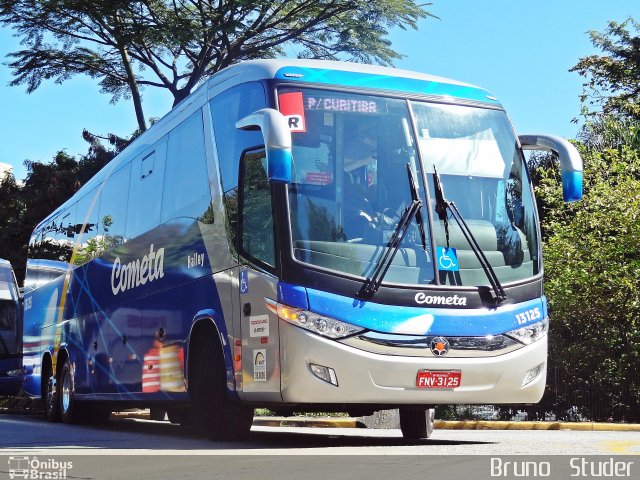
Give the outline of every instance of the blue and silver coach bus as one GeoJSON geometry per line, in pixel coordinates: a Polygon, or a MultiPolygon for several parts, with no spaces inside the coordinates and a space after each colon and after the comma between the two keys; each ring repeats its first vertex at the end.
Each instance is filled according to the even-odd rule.
{"type": "Polygon", "coordinates": [[[22,329],[20,297],[14,272],[9,261],[0,258],[0,396],[17,394],[21,386],[22,378],[22,329]]]}
{"type": "Polygon", "coordinates": [[[34,279],[40,268],[28,268],[26,282],[38,286],[25,294],[25,336],[39,340],[25,354],[25,390],[45,399],[47,418],[69,422],[103,418],[111,411],[131,407],[162,408],[176,421],[194,420],[217,438],[237,437],[250,429],[254,407],[262,406],[284,414],[294,411],[344,411],[360,415],[387,408],[399,408],[403,434],[413,439],[430,435],[435,404],[529,404],[539,401],[545,387],[548,319],[543,287],[540,231],[523,149],[551,150],[559,156],[566,201],[578,200],[582,192],[582,161],[567,141],[551,136],[516,136],[498,100],[485,91],[470,85],[411,72],[339,62],[272,60],[244,62],[217,73],[125,150],[34,230],[28,250],[32,266],[47,261],[67,265],[56,278],[34,279]]]}

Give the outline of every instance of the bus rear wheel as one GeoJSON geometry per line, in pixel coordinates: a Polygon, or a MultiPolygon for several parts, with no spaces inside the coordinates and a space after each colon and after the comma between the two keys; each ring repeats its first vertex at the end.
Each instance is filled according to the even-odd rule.
{"type": "Polygon", "coordinates": [[[51,368],[46,369],[47,373],[42,377],[46,380],[44,395],[44,415],[47,420],[51,422],[56,422],[60,421],[59,404],[59,396],[57,380],[51,368]]]}
{"type": "Polygon", "coordinates": [[[193,377],[190,381],[190,387],[192,402],[193,423],[200,426],[206,435],[215,440],[235,440],[240,439],[247,435],[253,422],[253,409],[229,399],[227,395],[226,380],[226,373],[221,348],[214,342],[202,342],[196,353],[197,357],[195,361],[196,370],[193,377]]]}
{"type": "Polygon", "coordinates": [[[111,413],[110,409],[106,406],[94,405],[78,401],[75,394],[75,387],[74,366],[70,359],[67,359],[62,369],[60,377],[59,400],[59,415],[62,421],[67,424],[87,424],[98,425],[106,423],[109,420],[111,413]]]}
{"type": "Polygon", "coordinates": [[[79,423],[83,420],[80,407],[75,397],[75,391],[74,368],[70,359],[67,359],[62,369],[60,377],[60,389],[59,400],[60,416],[63,422],[67,424],[74,424],[79,423]]]}
{"type": "Polygon", "coordinates": [[[432,435],[434,427],[434,418],[435,410],[426,408],[422,409],[400,408],[399,411],[400,421],[400,425],[403,436],[403,438],[415,440],[416,439],[430,438],[432,435]]]}

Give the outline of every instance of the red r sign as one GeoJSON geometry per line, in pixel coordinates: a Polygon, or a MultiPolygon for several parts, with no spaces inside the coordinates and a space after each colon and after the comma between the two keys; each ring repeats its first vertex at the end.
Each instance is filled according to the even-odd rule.
{"type": "Polygon", "coordinates": [[[279,104],[280,112],[286,117],[290,131],[299,133],[306,132],[304,109],[303,104],[303,96],[302,92],[292,92],[290,93],[284,93],[279,95],[279,104]]]}

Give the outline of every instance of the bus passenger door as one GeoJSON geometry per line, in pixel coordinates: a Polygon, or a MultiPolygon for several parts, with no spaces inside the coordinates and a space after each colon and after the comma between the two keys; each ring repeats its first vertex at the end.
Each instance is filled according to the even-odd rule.
{"type": "Polygon", "coordinates": [[[246,150],[240,160],[237,231],[236,245],[241,257],[245,259],[245,266],[241,265],[238,271],[239,314],[241,318],[243,391],[247,400],[281,401],[280,389],[279,342],[278,322],[276,316],[267,309],[266,299],[277,299],[277,278],[274,274],[276,258],[271,189],[266,170],[266,157],[264,149],[246,150]]]}
{"type": "Polygon", "coordinates": [[[242,388],[245,400],[281,401],[280,388],[279,347],[279,338],[277,317],[267,309],[266,298],[273,299],[277,298],[277,279],[268,274],[260,272],[246,266],[241,266],[238,270],[238,291],[240,307],[240,319],[242,343],[242,388]]]}

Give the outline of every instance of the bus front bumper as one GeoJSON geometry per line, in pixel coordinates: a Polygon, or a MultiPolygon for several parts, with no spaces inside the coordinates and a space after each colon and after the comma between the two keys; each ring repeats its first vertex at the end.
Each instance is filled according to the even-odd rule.
{"type": "Polygon", "coordinates": [[[468,358],[428,357],[415,357],[372,353],[327,339],[280,320],[281,354],[280,362],[282,401],[290,403],[387,404],[392,405],[485,404],[528,404],[537,403],[543,395],[546,379],[547,337],[514,351],[497,356],[468,358]],[[418,371],[461,371],[460,387],[455,388],[417,388],[418,371]],[[333,370],[336,385],[322,379],[312,372],[312,365],[333,370]],[[523,386],[528,373],[538,369],[537,375],[523,386]]]}

